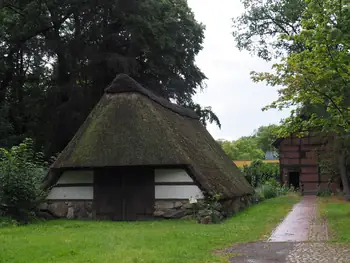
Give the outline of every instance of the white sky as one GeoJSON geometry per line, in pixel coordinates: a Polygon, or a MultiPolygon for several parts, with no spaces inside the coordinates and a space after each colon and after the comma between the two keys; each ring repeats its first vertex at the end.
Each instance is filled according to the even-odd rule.
{"type": "Polygon", "coordinates": [[[222,125],[221,130],[215,125],[208,125],[207,128],[215,139],[220,138],[230,140],[235,140],[242,136],[250,135],[255,129],[262,125],[266,125],[274,123],[279,123],[280,120],[288,115],[287,111],[282,112],[275,110],[271,110],[262,112],[262,108],[277,98],[277,93],[275,88],[265,86],[263,83],[254,83],[250,78],[250,71],[270,71],[270,64],[256,57],[252,57],[248,52],[240,52],[235,46],[234,39],[232,35],[232,18],[240,15],[243,11],[243,7],[239,0],[188,0],[189,5],[195,14],[196,20],[206,25],[204,45],[204,49],[199,54],[196,60],[199,67],[207,76],[207,89],[196,95],[194,99],[203,106],[211,106],[213,110],[218,116],[222,125]]]}

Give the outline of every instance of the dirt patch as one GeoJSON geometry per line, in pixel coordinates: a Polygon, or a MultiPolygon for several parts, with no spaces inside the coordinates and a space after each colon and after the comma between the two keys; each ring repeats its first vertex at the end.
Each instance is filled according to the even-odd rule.
{"type": "Polygon", "coordinates": [[[236,263],[284,263],[289,253],[294,249],[295,243],[289,242],[253,242],[255,243],[239,244],[233,246],[233,247],[226,249],[222,252],[229,255],[232,255],[229,260],[229,262],[236,263]]]}

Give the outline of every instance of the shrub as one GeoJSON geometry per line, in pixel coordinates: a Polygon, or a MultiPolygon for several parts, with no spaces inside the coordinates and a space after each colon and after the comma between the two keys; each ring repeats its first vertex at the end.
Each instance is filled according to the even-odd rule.
{"type": "Polygon", "coordinates": [[[261,190],[263,195],[265,199],[269,199],[274,198],[278,196],[278,191],[276,187],[275,187],[271,184],[265,183],[267,184],[262,185],[262,186],[261,190]]]}
{"type": "Polygon", "coordinates": [[[294,192],[294,188],[289,188],[286,186],[280,186],[279,182],[273,179],[269,179],[271,180],[267,181],[261,186],[257,188],[256,188],[255,192],[256,192],[255,196],[261,201],[265,199],[269,199],[284,195],[286,195],[291,192],[294,192]]]}
{"type": "Polygon", "coordinates": [[[3,216],[7,216],[22,222],[26,222],[32,214],[34,216],[38,204],[46,197],[46,192],[41,189],[41,183],[46,173],[46,164],[43,160],[43,153],[36,153],[33,149],[33,143],[31,139],[26,139],[24,142],[17,146],[13,146],[10,150],[7,150],[0,148],[0,212],[3,216]]]}
{"type": "Polygon", "coordinates": [[[317,194],[317,196],[322,197],[328,197],[333,195],[333,191],[329,188],[325,188],[327,189],[318,189],[317,194]]]}
{"type": "Polygon", "coordinates": [[[254,188],[262,185],[266,182],[273,179],[276,180],[279,178],[280,173],[278,164],[270,163],[265,163],[261,160],[253,160],[249,166],[244,166],[241,170],[248,181],[254,188]]]}

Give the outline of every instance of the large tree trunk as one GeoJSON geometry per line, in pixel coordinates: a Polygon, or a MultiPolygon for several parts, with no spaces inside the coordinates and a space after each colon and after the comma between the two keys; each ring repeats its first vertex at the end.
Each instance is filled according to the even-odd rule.
{"type": "Polygon", "coordinates": [[[344,198],[346,201],[350,201],[350,195],[349,180],[347,175],[346,164],[346,153],[344,149],[341,149],[338,158],[338,164],[340,173],[341,181],[342,179],[343,188],[344,198]]]}

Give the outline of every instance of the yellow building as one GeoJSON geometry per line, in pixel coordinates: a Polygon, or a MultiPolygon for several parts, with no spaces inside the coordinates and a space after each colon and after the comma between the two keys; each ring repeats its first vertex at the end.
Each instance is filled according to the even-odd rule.
{"type": "MultiPolygon", "coordinates": [[[[236,165],[238,167],[242,167],[246,165],[249,166],[252,161],[250,160],[233,160],[233,161],[236,165]]],[[[261,160],[265,163],[279,163],[279,160],[261,160]]]]}

